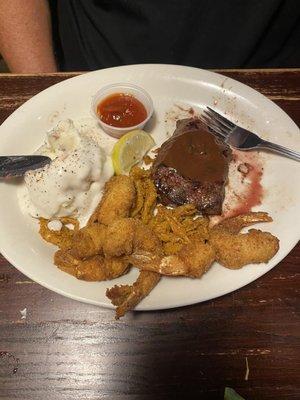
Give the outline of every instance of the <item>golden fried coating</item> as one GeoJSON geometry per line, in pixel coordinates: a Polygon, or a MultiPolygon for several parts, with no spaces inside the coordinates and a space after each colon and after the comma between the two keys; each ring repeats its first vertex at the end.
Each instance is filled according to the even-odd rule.
{"type": "Polygon", "coordinates": [[[170,255],[178,253],[184,245],[190,242],[190,238],[195,235],[199,238],[207,240],[209,236],[209,220],[205,217],[197,217],[197,209],[192,205],[190,204],[177,207],[178,208],[169,209],[163,206],[158,206],[156,215],[150,220],[149,225],[151,227],[163,244],[164,252],[166,255],[170,255]]]}
{"type": "Polygon", "coordinates": [[[54,260],[55,265],[60,269],[74,276],[78,279],[89,281],[101,281],[114,279],[126,273],[129,268],[129,262],[123,258],[119,258],[115,257],[111,258],[107,258],[97,255],[85,260],[76,259],[69,251],[60,250],[55,253],[54,260]]]}
{"type": "Polygon", "coordinates": [[[141,222],[139,220],[135,220],[135,232],[133,240],[133,251],[142,250],[158,255],[163,254],[163,251],[161,242],[153,230],[149,226],[145,225],[141,222]]]}
{"type": "Polygon", "coordinates": [[[210,241],[216,252],[216,260],[222,265],[231,269],[238,269],[250,263],[267,263],[277,252],[279,248],[279,240],[269,232],[263,232],[259,230],[253,229],[248,232],[249,233],[235,235],[223,232],[223,233],[212,234],[210,241]]]}
{"type": "Polygon", "coordinates": [[[134,206],[136,198],[136,193],[135,186],[132,179],[130,177],[123,175],[114,176],[106,183],[103,196],[95,211],[90,218],[88,224],[92,224],[96,222],[106,225],[108,225],[120,218],[129,217],[131,210],[134,206]]]}
{"type": "Polygon", "coordinates": [[[57,246],[62,249],[67,249],[71,247],[74,234],[78,231],[79,227],[79,223],[76,219],[68,217],[58,218],[53,220],[61,222],[62,226],[60,230],[54,230],[50,229],[48,225],[51,221],[47,219],[41,218],[39,220],[40,227],[39,232],[44,240],[57,246]],[[74,229],[70,229],[65,225],[73,225],[74,229]]]}
{"type": "Polygon", "coordinates": [[[148,179],[144,181],[144,188],[145,194],[144,199],[144,203],[141,214],[141,220],[145,225],[149,222],[152,217],[155,206],[156,206],[157,194],[155,186],[152,180],[148,178],[148,179]]]}
{"type": "MultiPolygon", "coordinates": [[[[177,257],[181,264],[179,269],[179,264],[177,271],[175,270],[176,275],[182,275],[195,278],[200,278],[211,266],[215,258],[215,252],[212,246],[207,242],[196,238],[184,246],[178,254],[170,257],[177,257]]],[[[174,275],[174,273],[171,274],[174,275]]]]}
{"type": "Polygon", "coordinates": [[[224,220],[214,227],[218,230],[223,229],[224,229],[228,232],[232,233],[233,234],[239,233],[242,228],[252,225],[256,223],[265,222],[271,222],[273,221],[271,217],[265,212],[250,212],[248,213],[239,215],[235,217],[229,218],[224,220]]]}
{"type": "Polygon", "coordinates": [[[110,257],[114,256],[129,255],[136,251],[143,251],[158,254],[162,254],[162,249],[161,242],[153,231],[139,220],[131,218],[124,218],[116,221],[108,226],[105,239],[103,245],[103,250],[105,255],[110,257]]]}
{"type": "Polygon", "coordinates": [[[139,218],[145,225],[149,222],[153,215],[153,212],[156,205],[157,195],[156,189],[153,181],[150,177],[150,170],[144,170],[137,166],[135,166],[131,169],[130,173],[135,185],[137,195],[136,196],[136,200],[135,207],[132,209],[131,214],[132,217],[139,218]]]}
{"type": "Polygon", "coordinates": [[[103,245],[103,251],[106,256],[114,256],[127,255],[132,253],[133,245],[133,238],[135,234],[136,220],[129,218],[123,218],[114,222],[107,227],[107,230],[103,245]]]}
{"type": "Polygon", "coordinates": [[[261,232],[260,230],[252,229],[247,233],[243,234],[238,233],[242,228],[258,222],[262,222],[273,221],[266,213],[249,213],[225,220],[211,229],[209,241],[215,250],[216,254],[216,260],[222,265],[228,268],[237,269],[245,265],[252,263],[266,263],[276,254],[279,248],[279,240],[269,232],[261,232]]]}
{"type": "Polygon", "coordinates": [[[127,273],[130,267],[130,265],[125,257],[124,258],[120,257],[105,257],[104,259],[104,263],[105,273],[106,279],[114,279],[127,273]]]}
{"type": "Polygon", "coordinates": [[[72,247],[71,251],[72,255],[76,258],[81,259],[87,258],[96,255],[100,255],[104,252],[102,250],[107,228],[106,226],[101,224],[95,223],[82,228],[73,235],[72,242],[72,247]]]}
{"type": "Polygon", "coordinates": [[[114,279],[127,273],[129,267],[129,263],[124,259],[115,257],[111,258],[105,258],[102,256],[95,256],[87,260],[85,260],[78,266],[77,273],[77,278],[79,279],[93,281],[101,281],[114,279]]]}
{"type": "MultiPolygon", "coordinates": [[[[184,244],[179,247],[177,252],[167,256],[161,256],[154,252],[145,252],[142,246],[133,249],[133,253],[127,259],[135,266],[142,270],[154,271],[163,275],[180,276],[186,276],[196,278],[201,277],[210,267],[215,260],[229,268],[240,268],[245,265],[251,263],[256,263],[267,262],[275,255],[279,248],[278,239],[269,233],[256,230],[251,230],[246,234],[237,234],[244,227],[259,222],[271,221],[267,213],[250,213],[226,220],[214,227],[209,232],[207,224],[201,225],[200,233],[196,230],[192,230],[193,234],[189,235],[184,229],[181,223],[172,216],[167,214],[172,212],[163,208],[161,212],[167,220],[172,231],[176,238],[180,238],[184,244]]],[[[158,231],[158,236],[161,235],[164,240],[164,235],[158,231]]]]}
{"type": "Polygon", "coordinates": [[[160,257],[152,253],[147,254],[138,252],[134,252],[128,259],[132,264],[142,270],[146,270],[156,272],[162,275],[177,276],[185,276],[193,278],[200,278],[210,267],[215,259],[215,251],[211,245],[196,237],[195,239],[182,247],[180,251],[176,254],[160,257]]]}
{"type": "MultiPolygon", "coordinates": [[[[106,295],[111,301],[114,306],[121,306],[126,300],[132,291],[132,285],[115,285],[115,286],[111,288],[106,290],[106,295]]],[[[124,311],[123,315],[116,315],[116,319],[117,319],[124,315],[126,313],[124,311]]]]}
{"type": "Polygon", "coordinates": [[[79,279],[87,281],[101,281],[113,279],[127,273],[131,264],[141,270],[136,282],[131,285],[114,286],[105,293],[116,307],[116,318],[123,316],[127,311],[131,310],[144,298],[149,294],[159,281],[162,275],[200,278],[211,266],[215,260],[227,268],[236,269],[250,263],[266,263],[278,252],[279,240],[270,233],[252,229],[247,233],[239,233],[241,229],[259,222],[269,222],[273,220],[266,212],[250,213],[227,219],[211,228],[208,217],[199,216],[197,209],[192,204],[171,208],[157,204],[157,194],[150,172],[135,166],[130,170],[130,176],[119,175],[112,178],[106,183],[102,199],[85,227],[79,229],[78,221],[70,218],[59,218],[63,225],[60,231],[51,230],[48,225],[48,220],[40,219],[40,234],[47,241],[56,245],[61,249],[55,253],[54,263],[62,270],[79,279]],[[74,225],[74,230],[67,228],[70,223],[74,225]]]}
{"type": "Polygon", "coordinates": [[[117,319],[125,315],[125,313],[135,308],[135,307],[142,299],[146,297],[157,284],[159,281],[161,276],[157,273],[146,271],[141,271],[137,280],[133,285],[129,285],[115,286],[105,292],[107,296],[117,308],[116,311],[116,319],[117,319]]]}
{"type": "Polygon", "coordinates": [[[137,165],[136,165],[132,167],[130,171],[130,178],[131,176],[134,181],[141,179],[143,179],[150,178],[151,172],[151,170],[146,170],[142,168],[137,165]]]}
{"type": "Polygon", "coordinates": [[[144,190],[144,186],[142,180],[137,180],[135,181],[134,181],[136,192],[136,200],[134,208],[131,211],[131,217],[136,217],[140,214],[144,204],[144,194],[145,196],[144,190]]]}
{"type": "Polygon", "coordinates": [[[58,268],[67,273],[71,275],[76,276],[77,274],[77,268],[81,260],[77,259],[67,250],[58,250],[54,255],[54,263],[58,268]]]}

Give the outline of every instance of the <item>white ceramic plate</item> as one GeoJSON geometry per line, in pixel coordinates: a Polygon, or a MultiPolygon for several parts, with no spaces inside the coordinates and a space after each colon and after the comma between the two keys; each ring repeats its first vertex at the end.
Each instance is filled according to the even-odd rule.
{"type": "MultiPolygon", "coordinates": [[[[264,137],[291,148],[300,151],[300,139],[299,130],[290,118],[275,104],[254,90],[236,81],[214,73],[194,68],[168,65],[132,65],[91,72],[62,82],[43,91],[27,102],[12,114],[0,127],[0,155],[30,153],[39,147],[44,139],[46,131],[54,126],[59,120],[67,118],[77,119],[89,115],[92,96],[104,85],[119,82],[130,82],[144,87],[152,97],[156,115],[150,128],[155,140],[159,143],[166,139],[166,131],[170,133],[174,126],[175,105],[189,105],[197,109],[209,104],[224,112],[244,126],[254,130],[264,137]]],[[[300,166],[297,162],[275,155],[266,155],[263,184],[266,193],[263,203],[259,208],[270,213],[275,222],[268,224],[261,224],[259,228],[269,230],[280,239],[280,249],[276,256],[266,265],[250,265],[238,270],[230,270],[215,264],[205,276],[198,280],[183,278],[163,278],[151,294],[138,305],[137,310],[152,310],[169,308],[191,304],[214,298],[235,290],[253,281],[271,269],[287,255],[299,240],[300,226],[300,166]]],[[[30,278],[51,290],[80,301],[111,307],[110,303],[105,294],[106,288],[116,284],[134,282],[138,272],[134,269],[127,275],[110,282],[89,283],[77,280],[56,268],[52,261],[55,248],[41,240],[36,222],[21,212],[17,201],[17,185],[2,182],[0,186],[0,251],[13,265],[30,278]]]]}

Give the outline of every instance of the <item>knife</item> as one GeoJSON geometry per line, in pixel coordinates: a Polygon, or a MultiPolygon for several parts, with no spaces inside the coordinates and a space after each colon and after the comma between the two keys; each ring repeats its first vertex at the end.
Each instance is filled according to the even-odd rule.
{"type": "Polygon", "coordinates": [[[27,155],[25,156],[21,155],[16,156],[0,156],[0,178],[4,178],[17,177],[23,176],[27,171],[32,170],[38,169],[43,167],[51,162],[50,158],[46,156],[34,155],[27,155]]]}

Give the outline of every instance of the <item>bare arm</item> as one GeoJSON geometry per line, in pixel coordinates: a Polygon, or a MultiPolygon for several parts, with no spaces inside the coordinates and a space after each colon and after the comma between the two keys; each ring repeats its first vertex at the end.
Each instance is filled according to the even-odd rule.
{"type": "Polygon", "coordinates": [[[52,43],[51,24],[51,18],[48,1],[46,0],[0,0],[0,52],[5,60],[11,72],[18,73],[30,73],[53,72],[57,71],[57,68],[54,55],[52,43]]]}

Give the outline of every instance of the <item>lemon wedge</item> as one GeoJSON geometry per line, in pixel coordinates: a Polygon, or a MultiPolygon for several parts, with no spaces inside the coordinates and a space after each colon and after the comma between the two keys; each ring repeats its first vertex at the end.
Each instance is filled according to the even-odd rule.
{"type": "Polygon", "coordinates": [[[117,175],[130,173],[129,172],[132,166],[141,161],[144,156],[155,144],[155,142],[150,134],[142,130],[134,130],[122,136],[114,146],[111,154],[114,170],[117,175]]]}

